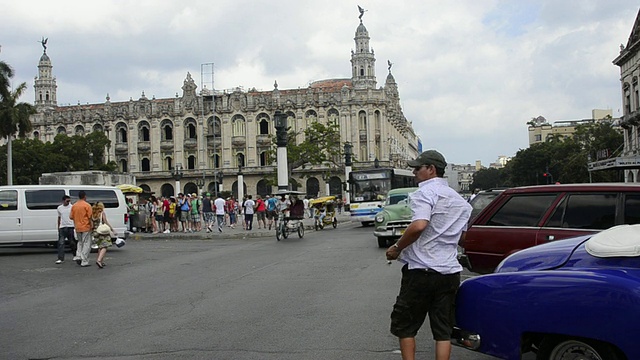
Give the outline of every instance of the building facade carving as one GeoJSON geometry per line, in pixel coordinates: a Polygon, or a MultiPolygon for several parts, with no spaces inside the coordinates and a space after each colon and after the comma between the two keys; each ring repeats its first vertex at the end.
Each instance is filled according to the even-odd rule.
{"type": "MultiPolygon", "coordinates": [[[[135,176],[138,185],[157,194],[169,195],[179,192],[198,192],[196,181],[205,177],[205,191],[215,187],[213,172],[224,174],[221,190],[237,191],[237,174],[241,165],[246,194],[265,194],[271,191],[265,179],[266,175],[274,176],[276,169],[275,159],[267,157],[275,131],[273,115],[277,109],[287,114],[288,125],[295,130],[303,130],[314,121],[339,123],[341,143],[351,142],[355,159],[354,168],[372,167],[375,159],[383,166],[406,166],[406,160],[417,156],[419,139],[402,111],[397,84],[391,72],[391,65],[383,87],[376,88],[375,58],[367,29],[360,20],[354,39],[356,48],[351,53],[352,77],[316,81],[301,89],[279,89],[276,81],[272,90],[266,91],[235,89],[224,91],[200,90],[191,75],[187,74],[182,86],[182,95],[176,94],[175,98],[148,99],[143,92],[137,100],[113,102],[107,93],[105,102],[85,105],[57,106],[56,80],[53,76],[51,60],[44,52],[38,65],[39,73],[35,80],[37,114],[32,117],[33,137],[52,142],[57,134],[86,134],[93,131],[103,131],[112,143],[106,150],[106,161],[114,160],[118,165],[118,170],[135,176]],[[175,189],[171,170],[179,164],[184,170],[181,189],[175,189]]],[[[292,176],[304,185],[299,189],[313,196],[324,195],[325,184],[329,183],[331,195],[341,194],[344,177],[344,163],[340,167],[314,166],[293,170],[292,176]]],[[[302,134],[295,142],[305,140],[302,134]]]]}

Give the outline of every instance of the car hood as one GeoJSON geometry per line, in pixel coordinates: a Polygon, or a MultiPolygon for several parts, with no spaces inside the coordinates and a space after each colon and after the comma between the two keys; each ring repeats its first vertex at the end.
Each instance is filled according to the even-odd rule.
{"type": "Polygon", "coordinates": [[[584,244],[593,234],[560,240],[536,246],[516,252],[503,260],[496,269],[495,272],[509,272],[535,270],[546,270],[556,268],[565,264],[571,257],[575,250],[584,244]]]}
{"type": "Polygon", "coordinates": [[[387,205],[383,207],[383,211],[387,212],[394,220],[405,219],[411,219],[412,215],[411,208],[406,204],[395,204],[393,205],[387,205]]]}

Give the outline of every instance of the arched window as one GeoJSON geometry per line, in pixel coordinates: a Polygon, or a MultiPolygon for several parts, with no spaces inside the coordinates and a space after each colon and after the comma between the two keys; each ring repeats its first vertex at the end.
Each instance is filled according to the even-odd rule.
{"type": "Polygon", "coordinates": [[[40,139],[40,135],[38,131],[34,131],[33,135],[34,139],[38,140],[40,139]]]}
{"type": "Polygon", "coordinates": [[[75,135],[83,136],[84,134],[84,127],[81,125],[77,125],[75,128],[75,135]]]}
{"type": "Polygon", "coordinates": [[[124,173],[128,172],[128,163],[126,159],[121,159],[119,163],[120,163],[120,171],[124,173]]]}
{"type": "Polygon", "coordinates": [[[143,158],[141,162],[141,170],[144,172],[149,172],[151,169],[150,164],[150,160],[147,158],[143,158]]]}
{"type": "Polygon", "coordinates": [[[168,198],[175,195],[174,191],[174,187],[170,184],[166,183],[161,186],[161,195],[166,198],[168,198]]]}
{"type": "Polygon", "coordinates": [[[269,162],[268,151],[261,151],[259,155],[259,165],[262,166],[268,166],[269,164],[269,162]]]}
{"type": "Polygon", "coordinates": [[[190,155],[188,158],[188,169],[195,169],[196,165],[196,157],[194,155],[190,155]]]}
{"type": "Polygon", "coordinates": [[[208,135],[212,135],[218,137],[220,137],[222,133],[221,132],[221,123],[220,119],[216,116],[217,117],[209,117],[207,121],[207,131],[208,135]]]}
{"type": "Polygon", "coordinates": [[[57,134],[66,134],[66,130],[65,127],[61,126],[57,128],[57,134]]]}
{"type": "Polygon", "coordinates": [[[194,119],[193,118],[189,118],[185,120],[185,129],[186,133],[185,134],[185,138],[190,139],[197,139],[196,123],[194,119]]]}
{"type": "Polygon", "coordinates": [[[261,179],[257,184],[256,189],[256,193],[262,197],[264,198],[267,195],[272,193],[272,187],[265,179],[261,179]]]}
{"type": "Polygon", "coordinates": [[[316,198],[319,194],[320,187],[319,185],[319,181],[316,177],[311,177],[307,179],[306,184],[306,191],[307,195],[316,198]]]}
{"type": "Polygon", "coordinates": [[[127,131],[127,126],[125,123],[121,122],[116,125],[116,131],[117,137],[116,142],[119,143],[126,143],[128,142],[127,131]]]}
{"type": "Polygon", "coordinates": [[[219,154],[218,153],[214,153],[212,157],[212,162],[211,167],[216,168],[216,169],[221,167],[221,159],[219,154]]]}
{"type": "Polygon", "coordinates": [[[261,113],[257,118],[258,134],[262,135],[266,135],[270,133],[270,123],[269,118],[267,114],[261,113]]]}
{"type": "Polygon", "coordinates": [[[173,168],[173,161],[172,157],[168,156],[164,159],[163,170],[166,171],[171,171],[173,168]]]}
{"type": "MultiPolygon", "coordinates": [[[[102,125],[98,124],[95,124],[93,127],[93,132],[103,132],[103,128],[102,125]]],[[[98,121],[99,121],[99,119],[95,120],[98,121]]]]}
{"type": "Polygon", "coordinates": [[[312,126],[311,125],[312,123],[317,121],[317,114],[314,110],[310,110],[306,112],[305,117],[305,123],[306,127],[312,126]]]}
{"type": "Polygon", "coordinates": [[[338,124],[339,118],[339,112],[335,109],[330,109],[327,115],[329,125],[330,124],[338,124]]]}
{"type": "Polygon", "coordinates": [[[239,166],[246,167],[245,160],[245,155],[242,153],[237,153],[236,156],[236,167],[239,166]]]}
{"type": "Polygon", "coordinates": [[[366,112],[364,111],[360,111],[358,115],[358,119],[359,129],[362,130],[366,130],[367,128],[367,119],[366,112]]]}
{"type": "Polygon", "coordinates": [[[286,113],[287,117],[287,127],[291,130],[295,132],[297,131],[296,122],[296,117],[294,113],[290,111],[289,111],[286,113]]]}
{"type": "Polygon", "coordinates": [[[173,124],[170,120],[166,119],[162,121],[161,126],[162,141],[169,141],[173,140],[173,124]]]}
{"type": "Polygon", "coordinates": [[[146,121],[141,121],[138,125],[138,133],[139,141],[145,142],[149,142],[150,140],[150,127],[148,122],[146,121]]]}
{"type": "Polygon", "coordinates": [[[246,126],[244,117],[241,115],[235,115],[232,120],[233,136],[246,136],[246,126]]]}
{"type": "Polygon", "coordinates": [[[374,124],[376,132],[382,131],[381,130],[382,123],[381,118],[381,114],[379,110],[376,110],[374,113],[374,124]]]}
{"type": "Polygon", "coordinates": [[[360,71],[360,76],[364,76],[365,75],[364,70],[364,68],[361,68],[360,71]]]}
{"type": "Polygon", "coordinates": [[[359,159],[357,160],[364,161],[368,161],[369,159],[367,148],[366,144],[362,144],[360,147],[359,159]]]}

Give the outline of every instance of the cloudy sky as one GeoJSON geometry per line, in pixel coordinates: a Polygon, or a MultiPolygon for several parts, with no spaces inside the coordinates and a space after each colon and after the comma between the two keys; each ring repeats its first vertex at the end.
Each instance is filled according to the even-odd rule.
{"type": "Polygon", "coordinates": [[[30,90],[21,100],[34,102],[33,81],[42,51],[40,39],[45,36],[58,87],[58,104],[103,103],[108,92],[113,102],[139,98],[144,90],[146,97],[167,98],[179,92],[187,72],[200,84],[201,63],[215,63],[215,89],[220,90],[239,86],[269,91],[277,79],[280,89],[304,87],[314,80],[350,77],[350,53],[358,20],[357,4],[368,10],[363,17],[377,59],[376,73],[379,86],[383,84],[387,73],[387,59],[394,63],[392,71],[398,84],[404,112],[426,148],[440,149],[451,163],[466,164],[481,160],[485,166],[501,155],[511,156],[528,145],[527,120],[542,115],[550,122],[590,118],[592,109],[612,109],[614,117],[620,115],[621,99],[618,67],[612,64],[621,43],[626,44],[639,8],[636,2],[628,0],[467,0],[447,1],[425,0],[408,1],[336,0],[312,1],[287,0],[129,1],[45,1],[25,0],[5,2],[0,13],[0,59],[15,67],[15,83],[27,82],[30,90]]]}

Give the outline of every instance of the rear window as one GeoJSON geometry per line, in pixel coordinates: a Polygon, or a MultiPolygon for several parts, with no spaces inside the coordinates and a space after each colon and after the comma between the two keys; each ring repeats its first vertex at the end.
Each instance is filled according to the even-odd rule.
{"type": "Polygon", "coordinates": [[[570,194],[565,197],[545,226],[548,227],[557,227],[577,229],[597,229],[602,230],[607,229],[615,225],[617,197],[617,193],[606,193],[604,194],[570,194]]]}
{"type": "Polygon", "coordinates": [[[18,192],[15,190],[2,190],[0,193],[0,211],[4,211],[17,210],[17,204],[18,192]]]}
{"type": "Polygon", "coordinates": [[[493,192],[478,193],[470,202],[471,207],[472,205],[472,209],[470,219],[473,219],[501,193],[497,191],[491,191],[493,192]]]}
{"type": "Polygon", "coordinates": [[[48,189],[46,190],[26,190],[25,193],[26,203],[26,207],[31,210],[57,209],[58,206],[62,204],[62,198],[65,194],[65,191],[62,189],[48,189]]]}
{"type": "MultiPolygon", "coordinates": [[[[91,204],[94,204],[98,202],[102,202],[106,208],[116,208],[120,206],[118,198],[114,190],[84,190],[86,194],[86,201],[91,204]]],[[[73,202],[79,199],[78,194],[81,190],[76,189],[72,189],[68,192],[73,202]]]]}
{"type": "Polygon", "coordinates": [[[515,195],[510,197],[507,201],[492,217],[487,223],[487,225],[500,226],[523,226],[536,227],[547,210],[556,198],[558,194],[543,194],[541,195],[515,195]]]}
{"type": "Polygon", "coordinates": [[[636,224],[640,223],[640,195],[626,195],[625,199],[624,210],[624,224],[636,224]]]}

